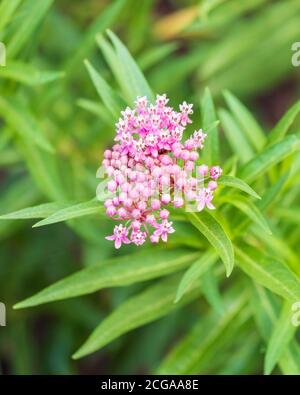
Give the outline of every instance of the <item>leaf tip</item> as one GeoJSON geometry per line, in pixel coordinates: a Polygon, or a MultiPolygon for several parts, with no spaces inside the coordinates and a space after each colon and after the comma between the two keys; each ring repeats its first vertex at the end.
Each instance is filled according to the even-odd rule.
{"type": "Polygon", "coordinates": [[[25,307],[23,303],[24,302],[19,302],[14,305],[13,306],[14,311],[15,310],[22,309],[24,307],[25,307]]]}
{"type": "Polygon", "coordinates": [[[77,360],[81,358],[82,356],[83,358],[83,355],[81,351],[80,351],[82,349],[77,350],[71,357],[73,360],[77,360]]]}
{"type": "Polygon", "coordinates": [[[226,277],[229,278],[233,270],[233,267],[229,267],[231,268],[227,268],[226,271],[226,277]]]}
{"type": "Polygon", "coordinates": [[[36,228],[42,226],[43,226],[43,221],[40,221],[38,222],[33,225],[32,224],[32,228],[36,228]]]}

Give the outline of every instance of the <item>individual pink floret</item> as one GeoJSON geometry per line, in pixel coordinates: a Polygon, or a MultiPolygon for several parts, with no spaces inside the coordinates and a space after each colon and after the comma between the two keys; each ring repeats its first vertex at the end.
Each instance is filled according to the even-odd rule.
{"type": "Polygon", "coordinates": [[[128,230],[121,224],[115,226],[113,235],[109,236],[106,237],[107,240],[110,240],[115,242],[115,248],[118,249],[121,247],[122,243],[127,244],[131,243],[127,236],[128,234],[128,230]]]}

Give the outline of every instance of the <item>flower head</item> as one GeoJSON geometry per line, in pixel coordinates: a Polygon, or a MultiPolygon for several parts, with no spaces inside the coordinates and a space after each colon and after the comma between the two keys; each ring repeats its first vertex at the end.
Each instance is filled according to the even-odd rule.
{"type": "Polygon", "coordinates": [[[127,244],[132,243],[138,246],[143,245],[147,238],[153,243],[157,243],[160,239],[166,243],[169,234],[174,233],[173,223],[168,220],[169,212],[166,208],[171,205],[177,209],[184,206],[185,201],[195,200],[199,212],[205,208],[214,209],[212,202],[214,192],[217,187],[216,180],[222,175],[222,170],[218,165],[209,169],[208,165],[202,164],[195,169],[195,165],[199,158],[198,150],[203,148],[206,136],[202,129],[196,130],[184,143],[182,139],[186,125],[192,122],[189,117],[193,112],[193,105],[183,102],[179,107],[179,111],[168,105],[170,99],[164,94],[157,96],[154,104],[148,102],[147,97],[138,97],[135,102],[135,108],[127,108],[121,112],[121,117],[116,124],[116,130],[115,143],[111,150],[106,150],[104,154],[103,166],[109,178],[107,188],[114,197],[106,200],[105,205],[107,215],[112,219],[126,222],[126,226],[120,225],[115,226],[113,235],[106,238],[115,241],[115,248],[120,248],[122,243],[127,244]],[[155,230],[151,235],[151,228],[155,230]],[[201,183],[200,190],[198,179],[201,183]]]}

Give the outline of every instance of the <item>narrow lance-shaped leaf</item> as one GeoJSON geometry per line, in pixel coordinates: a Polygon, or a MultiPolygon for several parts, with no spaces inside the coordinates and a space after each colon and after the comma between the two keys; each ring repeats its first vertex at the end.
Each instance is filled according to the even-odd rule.
{"type": "Polygon", "coordinates": [[[0,77],[9,79],[31,86],[35,86],[45,84],[56,80],[64,77],[64,73],[59,71],[45,71],[37,69],[31,65],[21,62],[10,62],[4,67],[0,67],[0,77]]]}
{"type": "Polygon", "coordinates": [[[122,69],[121,68],[120,70],[118,57],[116,52],[115,49],[110,41],[102,34],[97,34],[96,39],[96,41],[106,62],[114,76],[120,87],[122,87],[123,81],[123,73],[122,69]]]}
{"type": "Polygon", "coordinates": [[[295,273],[300,276],[300,268],[298,262],[298,257],[295,251],[287,244],[285,239],[275,234],[269,235],[260,228],[256,227],[249,230],[261,244],[262,242],[264,246],[269,248],[272,253],[284,260],[295,273]]]}
{"type": "Polygon", "coordinates": [[[52,201],[67,201],[71,198],[67,197],[66,191],[61,179],[61,175],[59,171],[58,160],[57,156],[50,154],[40,149],[28,139],[22,139],[18,144],[18,148],[23,156],[26,166],[39,189],[52,201]]]}
{"type": "Polygon", "coordinates": [[[55,202],[51,203],[46,203],[31,207],[26,208],[6,214],[1,215],[0,218],[5,220],[12,219],[26,219],[45,218],[53,214],[58,211],[70,206],[70,203],[58,203],[55,202]]]}
{"type": "Polygon", "coordinates": [[[263,130],[247,108],[229,91],[224,91],[224,97],[229,107],[235,118],[241,127],[248,139],[256,150],[261,150],[265,143],[266,139],[263,130]]]}
{"type": "Polygon", "coordinates": [[[210,164],[218,164],[219,158],[219,141],[218,130],[216,122],[217,121],[215,109],[212,97],[210,90],[206,87],[204,94],[201,104],[202,128],[208,135],[206,139],[204,148],[202,152],[204,162],[210,164]],[[213,124],[215,125],[208,131],[209,126],[213,124]]]}
{"type": "Polygon", "coordinates": [[[147,96],[148,100],[153,101],[153,93],[140,69],[135,62],[127,49],[119,39],[110,31],[107,32],[112,41],[115,47],[118,56],[119,66],[123,73],[123,80],[122,87],[130,103],[133,103],[136,99],[137,96],[147,96]]]}
{"type": "Polygon", "coordinates": [[[177,290],[176,297],[174,302],[177,303],[193,284],[198,281],[213,264],[217,261],[218,255],[213,251],[209,250],[200,257],[187,269],[182,278],[180,282],[177,290]]]}
{"type": "Polygon", "coordinates": [[[267,189],[261,200],[257,203],[258,207],[263,211],[267,209],[276,198],[276,197],[280,196],[289,178],[290,174],[289,170],[288,172],[284,173],[281,177],[279,177],[277,181],[267,189]]]}
{"type": "Polygon", "coordinates": [[[287,265],[273,257],[264,257],[260,255],[252,248],[247,248],[241,249],[235,246],[235,250],[238,264],[243,271],[255,281],[277,294],[290,301],[296,301],[300,300],[300,281],[296,275],[291,271],[287,265]]]}
{"type": "MultiPolygon", "coordinates": [[[[278,319],[277,316],[279,315],[278,310],[277,301],[274,296],[267,290],[255,284],[252,288],[251,302],[253,313],[258,329],[266,343],[269,341],[272,328],[276,323],[278,319]]],[[[290,343],[279,359],[278,364],[281,370],[285,374],[300,374],[300,348],[296,341],[292,339],[290,343]]]]}
{"type": "Polygon", "coordinates": [[[103,214],[104,211],[103,206],[98,200],[94,199],[87,202],[81,203],[64,208],[44,219],[33,225],[33,227],[38,227],[56,223],[88,215],[95,214],[103,214]]]}
{"type": "Polygon", "coordinates": [[[195,366],[212,344],[216,342],[218,338],[222,337],[226,328],[230,327],[232,328],[233,321],[245,306],[247,299],[245,292],[237,294],[236,291],[234,297],[226,298],[224,314],[222,316],[211,313],[197,322],[191,330],[170,352],[159,367],[157,373],[160,374],[191,374],[195,366]]]}
{"type": "Polygon", "coordinates": [[[201,287],[203,295],[212,308],[217,314],[221,315],[224,313],[224,309],[223,300],[219,289],[218,278],[215,274],[212,267],[205,272],[203,277],[202,278],[202,283],[201,287]]]}
{"type": "Polygon", "coordinates": [[[274,211],[279,218],[282,219],[287,222],[293,223],[298,225],[300,221],[300,207],[295,206],[289,207],[276,207],[274,210],[274,211]]]}
{"type": "Polygon", "coordinates": [[[159,45],[161,46],[151,47],[147,49],[140,55],[138,59],[138,63],[141,68],[143,71],[157,64],[168,56],[177,49],[178,45],[178,44],[174,42],[170,42],[170,43],[159,45]]]}
{"type": "Polygon", "coordinates": [[[244,135],[239,127],[229,112],[221,108],[218,113],[228,142],[232,150],[237,156],[242,163],[246,163],[248,161],[253,157],[254,153],[252,149],[244,135]]]}
{"type": "Polygon", "coordinates": [[[82,99],[78,99],[76,104],[80,107],[98,117],[110,128],[112,128],[114,124],[114,119],[111,115],[111,113],[108,113],[106,108],[103,104],[98,102],[99,101],[88,100],[90,99],[80,98],[82,99]]]}
{"type": "Polygon", "coordinates": [[[185,304],[196,298],[200,292],[199,288],[193,289],[177,304],[172,303],[175,297],[177,286],[178,276],[167,279],[153,286],[151,286],[141,293],[132,297],[117,308],[97,327],[87,340],[73,356],[74,360],[89,354],[93,353],[120,336],[127,332],[164,316],[176,308],[185,304]]]}
{"type": "Polygon", "coordinates": [[[67,71],[67,76],[71,76],[78,66],[84,59],[88,55],[89,51],[93,48],[95,41],[95,36],[100,33],[102,33],[114,23],[120,15],[126,3],[126,0],[115,0],[102,12],[99,15],[90,26],[84,35],[82,40],[76,47],[75,51],[69,58],[65,67],[67,71]]]}
{"type": "Polygon", "coordinates": [[[232,176],[223,176],[218,180],[218,184],[230,187],[231,188],[235,188],[241,190],[254,197],[258,199],[262,199],[261,198],[247,183],[240,179],[236,177],[232,176]]]}
{"type": "Polygon", "coordinates": [[[2,0],[1,4],[0,5],[0,32],[2,32],[6,26],[10,21],[15,11],[21,2],[21,0],[2,0]]]}
{"type": "Polygon", "coordinates": [[[81,295],[88,294],[104,288],[129,285],[135,283],[166,275],[184,268],[198,257],[200,253],[178,248],[170,251],[161,251],[157,249],[152,249],[126,255],[122,257],[109,259],[99,264],[95,264],[77,272],[53,284],[31,297],[17,304],[14,308],[23,308],[74,297],[81,295]]]}
{"type": "Polygon", "coordinates": [[[224,196],[220,198],[221,201],[226,202],[233,205],[243,212],[245,214],[255,223],[259,226],[265,231],[269,234],[272,234],[272,231],[271,231],[267,221],[263,215],[253,202],[249,200],[242,196],[224,196]]]}
{"type": "Polygon", "coordinates": [[[112,114],[115,119],[119,116],[121,111],[124,107],[124,103],[118,95],[111,88],[107,83],[90,63],[88,60],[85,60],[85,64],[92,80],[95,87],[104,104],[108,110],[112,114]]]}
{"type": "Polygon", "coordinates": [[[238,173],[238,176],[248,182],[252,182],[263,174],[269,169],[279,162],[299,149],[299,140],[296,136],[293,135],[286,137],[279,142],[273,145],[268,147],[243,166],[238,173]]]}
{"type": "Polygon", "coordinates": [[[20,103],[14,99],[10,98],[6,98],[2,96],[0,99],[0,114],[5,120],[10,127],[30,144],[33,142],[43,149],[49,152],[53,152],[53,148],[46,138],[44,137],[35,120],[26,110],[26,109],[22,107],[20,103]]]}
{"type": "Polygon", "coordinates": [[[277,321],[274,326],[267,348],[265,359],[264,368],[265,374],[270,374],[274,368],[276,364],[280,358],[294,335],[296,331],[297,327],[292,324],[292,316],[293,312],[291,302],[286,301],[283,305],[280,315],[277,321]]]}
{"type": "Polygon", "coordinates": [[[187,213],[187,217],[190,221],[207,239],[215,249],[219,255],[225,265],[227,277],[231,274],[234,264],[234,254],[232,244],[229,238],[221,224],[210,214],[204,211],[199,214],[191,213],[187,213]]]}
{"type": "MultiPolygon", "coordinates": [[[[25,175],[23,177],[17,180],[6,187],[1,193],[1,212],[5,212],[14,211],[19,209],[24,206],[34,204],[41,198],[40,194],[32,180],[29,176],[25,175]]],[[[0,221],[0,238],[7,237],[13,229],[17,228],[19,224],[13,223],[10,221],[0,221]]]]}
{"type": "Polygon", "coordinates": [[[271,131],[268,138],[268,142],[269,144],[273,144],[277,142],[283,138],[294,121],[297,116],[300,112],[300,100],[299,100],[287,111],[277,124],[271,131]]]}
{"type": "MultiPolygon", "coordinates": [[[[271,185],[266,191],[261,200],[256,203],[256,204],[260,211],[265,212],[270,206],[274,205],[274,203],[278,197],[282,192],[285,185],[289,177],[289,172],[287,172],[276,181],[275,184],[271,185]]],[[[249,222],[250,222],[248,218],[244,218],[238,226],[238,233],[241,234],[240,232],[244,231],[249,226],[249,222]]]]}
{"type": "Polygon", "coordinates": [[[46,14],[53,2],[53,0],[40,0],[37,2],[33,2],[30,0],[26,0],[22,2],[22,6],[20,10],[20,14],[22,17],[17,25],[16,31],[11,34],[10,39],[7,45],[7,54],[8,58],[13,58],[17,55],[46,14]]]}

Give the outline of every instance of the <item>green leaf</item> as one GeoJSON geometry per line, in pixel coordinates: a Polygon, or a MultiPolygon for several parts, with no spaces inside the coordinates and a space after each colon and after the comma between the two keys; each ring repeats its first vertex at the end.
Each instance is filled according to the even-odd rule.
{"type": "Polygon", "coordinates": [[[286,348],[293,337],[297,328],[293,326],[291,321],[291,317],[293,313],[291,303],[286,301],[283,306],[279,317],[273,328],[272,334],[268,343],[267,349],[265,357],[264,370],[265,374],[270,374],[274,368],[276,364],[281,357],[286,348]]]}
{"type": "Polygon", "coordinates": [[[259,208],[263,211],[276,201],[275,199],[278,198],[284,189],[285,186],[289,178],[290,172],[288,171],[285,173],[280,177],[279,177],[277,181],[267,189],[262,198],[257,204],[259,208]]]}
{"type": "Polygon", "coordinates": [[[282,259],[287,262],[290,268],[298,275],[300,275],[300,270],[298,262],[298,256],[293,250],[286,242],[285,238],[276,236],[276,234],[269,235],[265,232],[260,229],[262,228],[255,227],[249,230],[256,238],[261,243],[271,251],[282,259]]]}
{"type": "Polygon", "coordinates": [[[31,86],[35,86],[45,84],[56,80],[65,76],[64,72],[54,71],[41,71],[37,69],[31,65],[21,62],[10,62],[4,67],[0,67],[0,77],[9,79],[31,86]]]}
{"type": "Polygon", "coordinates": [[[293,207],[276,207],[275,210],[276,216],[277,216],[281,219],[283,219],[288,222],[298,225],[300,221],[300,208],[295,206],[291,206],[293,207]]]}
{"type": "MultiPolygon", "coordinates": [[[[0,196],[1,200],[1,212],[8,212],[17,210],[27,205],[35,204],[40,198],[40,194],[35,185],[31,179],[28,175],[24,174],[22,177],[7,185],[3,189],[0,196]]],[[[12,233],[16,228],[17,230],[19,224],[11,221],[0,221],[0,238],[6,237],[12,233]]]]}
{"type": "Polygon", "coordinates": [[[265,144],[266,140],[264,133],[262,129],[257,122],[250,112],[232,93],[228,91],[224,91],[223,94],[228,106],[248,139],[256,150],[260,151],[265,144]]]}
{"type": "Polygon", "coordinates": [[[204,92],[203,98],[201,104],[202,129],[208,134],[206,139],[204,148],[202,152],[203,158],[203,162],[211,164],[218,164],[219,160],[219,140],[217,124],[216,113],[211,93],[208,87],[204,92]],[[213,123],[214,125],[208,132],[208,129],[213,123]]]}
{"type": "Polygon", "coordinates": [[[67,201],[72,198],[66,195],[66,189],[61,179],[61,173],[59,172],[58,161],[58,157],[42,150],[30,141],[26,139],[22,139],[17,145],[25,162],[27,168],[39,189],[52,201],[67,201]]]}
{"type": "Polygon", "coordinates": [[[174,42],[169,42],[171,43],[168,43],[153,47],[152,46],[146,49],[138,58],[138,63],[142,70],[146,70],[152,66],[159,64],[159,62],[166,58],[178,48],[178,44],[174,42]]]}
{"type": "Polygon", "coordinates": [[[111,42],[102,34],[97,34],[96,39],[96,41],[100,49],[105,60],[113,74],[120,87],[122,87],[123,81],[123,74],[122,70],[119,66],[119,60],[115,50],[111,42]]]}
{"type": "Polygon", "coordinates": [[[209,250],[196,260],[187,270],[184,274],[180,282],[177,290],[176,297],[174,302],[177,303],[183,296],[193,285],[194,283],[198,281],[200,277],[202,277],[207,270],[216,262],[218,258],[217,254],[213,251],[209,250]]]}
{"type": "Polygon", "coordinates": [[[22,8],[20,9],[20,13],[21,17],[18,22],[16,31],[9,37],[11,37],[7,45],[7,57],[12,58],[16,57],[24,45],[40,23],[53,3],[53,0],[40,0],[37,2],[33,2],[30,0],[26,0],[22,2],[22,8]]]}
{"type": "Polygon", "coordinates": [[[94,115],[95,115],[101,119],[101,121],[111,128],[113,127],[114,121],[114,117],[111,116],[111,113],[112,112],[108,113],[106,107],[101,103],[100,102],[82,98],[78,99],[76,104],[80,107],[88,111],[94,115]]]}
{"type": "Polygon", "coordinates": [[[12,98],[6,98],[2,96],[0,99],[0,113],[10,127],[23,138],[32,145],[32,141],[33,142],[43,149],[49,152],[53,152],[53,149],[51,145],[48,141],[43,135],[38,126],[34,118],[21,106],[19,102],[12,98]]]}
{"type": "Polygon", "coordinates": [[[286,299],[294,302],[300,300],[300,281],[296,275],[291,271],[287,265],[273,257],[264,257],[253,249],[242,249],[235,247],[237,261],[241,269],[258,283],[286,299]]]}
{"type": "Polygon", "coordinates": [[[71,75],[74,71],[77,71],[78,66],[84,59],[92,49],[95,43],[95,37],[96,35],[104,32],[107,28],[111,27],[114,22],[118,19],[126,3],[126,0],[117,0],[112,2],[110,6],[106,7],[104,11],[100,13],[95,20],[90,26],[87,30],[83,37],[81,41],[76,47],[75,53],[71,55],[65,67],[67,70],[67,75],[71,75]]]}
{"type": "Polygon", "coordinates": [[[187,217],[190,221],[207,239],[217,252],[222,260],[225,266],[227,278],[231,274],[234,264],[234,254],[232,244],[229,238],[221,224],[215,219],[212,215],[205,211],[204,211],[199,214],[191,213],[187,213],[187,217]]]}
{"type": "Polygon", "coordinates": [[[154,99],[152,91],[147,82],[144,76],[127,49],[114,33],[108,30],[108,34],[115,48],[118,57],[118,61],[120,70],[123,74],[122,87],[126,96],[130,103],[132,103],[136,100],[137,96],[146,96],[151,102],[154,99]]]}
{"type": "Polygon", "coordinates": [[[40,221],[33,225],[33,227],[38,227],[56,223],[88,215],[95,214],[103,214],[104,211],[103,206],[98,200],[93,199],[87,202],[81,203],[64,208],[58,211],[46,218],[40,221]]]}
{"type": "Polygon", "coordinates": [[[114,310],[93,332],[87,340],[73,356],[74,360],[95,352],[123,334],[129,331],[153,321],[164,316],[173,310],[189,302],[197,297],[200,293],[199,289],[193,289],[177,304],[172,303],[176,293],[178,278],[171,277],[157,284],[149,287],[141,293],[130,298],[114,310]]]}
{"type": "Polygon", "coordinates": [[[52,203],[48,203],[42,204],[32,207],[30,207],[16,211],[6,214],[0,216],[0,219],[5,219],[3,220],[12,219],[26,219],[45,218],[64,208],[68,207],[71,204],[65,203],[58,203],[54,202],[52,203]]]}
{"type": "Polygon", "coordinates": [[[237,156],[242,163],[246,163],[248,161],[253,157],[254,153],[252,149],[244,135],[239,127],[229,112],[221,108],[218,113],[228,142],[232,150],[237,156]]]}
{"type": "Polygon", "coordinates": [[[220,198],[221,201],[226,202],[233,205],[243,212],[245,214],[255,223],[259,226],[266,232],[269,234],[272,234],[272,231],[271,231],[267,221],[263,215],[254,203],[246,198],[242,196],[224,196],[220,198]]]}
{"type": "Polygon", "coordinates": [[[1,4],[0,5],[0,32],[4,32],[3,31],[6,26],[8,22],[9,23],[15,11],[19,5],[21,1],[22,0],[2,0],[1,4]]]}
{"type": "Polygon", "coordinates": [[[223,300],[219,290],[218,281],[216,276],[212,268],[209,268],[204,274],[202,278],[201,288],[203,295],[216,313],[220,315],[224,314],[224,309],[223,300]]]}
{"type": "Polygon", "coordinates": [[[286,137],[279,142],[273,145],[268,147],[243,166],[238,173],[239,177],[250,183],[262,175],[276,164],[299,149],[299,141],[297,137],[293,135],[286,137]]]}
{"type": "Polygon", "coordinates": [[[252,196],[258,199],[262,199],[261,198],[247,183],[240,179],[236,177],[232,176],[223,176],[218,180],[218,184],[226,186],[233,188],[236,188],[245,192],[251,196],[252,196]]]}
{"type": "Polygon", "coordinates": [[[288,110],[276,125],[271,131],[268,138],[268,144],[272,144],[276,143],[283,138],[294,121],[297,116],[300,112],[300,100],[299,100],[288,110]]]}
{"type": "MultiPolygon", "coordinates": [[[[270,338],[270,334],[274,325],[276,325],[278,313],[277,301],[272,293],[256,284],[252,287],[251,306],[252,304],[253,315],[260,333],[267,344],[270,338]]],[[[292,340],[283,353],[278,362],[279,367],[284,374],[300,374],[300,349],[298,343],[294,340],[292,340]]]]}
{"type": "Polygon", "coordinates": [[[88,60],[85,60],[85,65],[89,73],[95,87],[104,104],[114,117],[116,120],[119,116],[121,111],[124,107],[124,104],[120,97],[110,87],[107,83],[90,63],[88,60]]]}
{"type": "Polygon", "coordinates": [[[61,280],[56,283],[51,285],[33,296],[17,304],[14,308],[23,308],[74,297],[81,295],[88,294],[104,288],[128,285],[158,277],[166,275],[182,269],[199,257],[199,253],[190,251],[186,249],[176,249],[168,251],[161,251],[157,249],[151,249],[107,260],[98,264],[94,264],[61,280]]]}
{"type": "Polygon", "coordinates": [[[245,291],[239,294],[235,293],[235,297],[226,298],[225,303],[225,309],[222,315],[217,314],[214,312],[207,317],[202,318],[194,325],[189,333],[180,341],[163,361],[159,367],[157,373],[160,374],[195,374],[195,368],[201,359],[217,340],[223,337],[226,329],[230,329],[233,330],[233,322],[239,315],[245,306],[247,299],[247,295],[245,291]]]}

